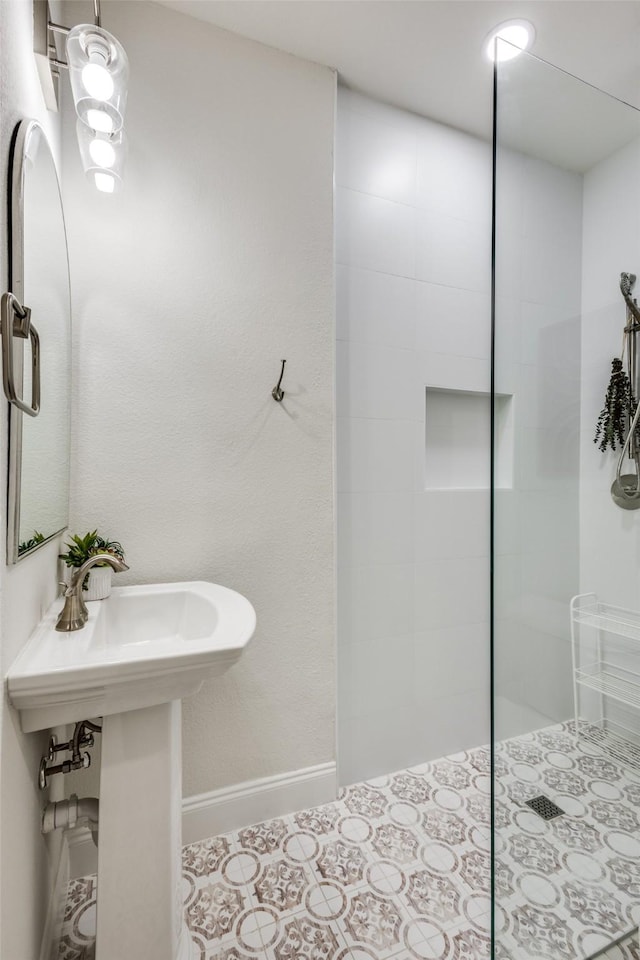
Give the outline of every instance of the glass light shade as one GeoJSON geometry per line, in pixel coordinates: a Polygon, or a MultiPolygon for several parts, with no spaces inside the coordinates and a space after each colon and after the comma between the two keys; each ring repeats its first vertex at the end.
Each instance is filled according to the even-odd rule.
{"type": "Polygon", "coordinates": [[[76,129],[83,168],[87,176],[96,188],[102,192],[112,193],[118,190],[122,183],[124,166],[127,150],[127,142],[123,129],[114,134],[101,133],[91,129],[79,119],[76,125],[76,129]]]}
{"type": "Polygon", "coordinates": [[[70,80],[77,114],[81,121],[90,128],[101,133],[116,133],[122,128],[126,106],[129,71],[128,60],[123,47],[115,37],[102,28],[89,24],[82,24],[72,28],[67,37],[66,46],[70,80]]]}
{"type": "Polygon", "coordinates": [[[95,131],[109,134],[113,132],[114,125],[112,117],[104,109],[87,109],[86,124],[95,131]]]}

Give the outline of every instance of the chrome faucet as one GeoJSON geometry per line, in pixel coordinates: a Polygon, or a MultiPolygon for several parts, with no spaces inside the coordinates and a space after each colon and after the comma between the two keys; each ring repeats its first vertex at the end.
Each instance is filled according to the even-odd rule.
{"type": "Polygon", "coordinates": [[[85,576],[92,567],[98,564],[108,564],[118,573],[129,569],[128,564],[111,554],[104,553],[91,556],[74,574],[69,585],[64,592],[65,601],[64,606],[58,618],[55,629],[61,632],[69,632],[81,629],[85,624],[88,618],[88,609],[82,597],[82,589],[85,576]]]}

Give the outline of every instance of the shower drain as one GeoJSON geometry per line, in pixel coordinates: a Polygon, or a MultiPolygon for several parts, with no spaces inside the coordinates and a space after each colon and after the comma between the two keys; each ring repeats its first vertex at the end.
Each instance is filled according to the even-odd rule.
{"type": "Polygon", "coordinates": [[[550,820],[566,813],[545,795],[541,795],[525,802],[529,807],[544,820],[550,820]]]}

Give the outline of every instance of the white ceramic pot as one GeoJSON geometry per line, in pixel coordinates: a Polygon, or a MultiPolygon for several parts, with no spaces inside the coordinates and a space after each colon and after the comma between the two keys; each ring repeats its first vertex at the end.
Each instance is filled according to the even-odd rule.
{"type": "Polygon", "coordinates": [[[89,572],[88,590],[82,592],[83,600],[88,601],[101,600],[107,598],[111,592],[113,569],[108,566],[103,567],[93,567],[89,572]]]}

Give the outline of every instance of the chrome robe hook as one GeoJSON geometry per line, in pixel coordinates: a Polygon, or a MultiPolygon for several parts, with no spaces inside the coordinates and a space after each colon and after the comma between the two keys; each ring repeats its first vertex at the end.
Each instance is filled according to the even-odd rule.
{"type": "Polygon", "coordinates": [[[285,392],[281,389],[281,385],[283,377],[286,361],[284,358],[281,362],[282,364],[280,376],[278,381],[276,385],[272,391],[272,395],[273,399],[277,402],[282,402],[285,392]]]}

